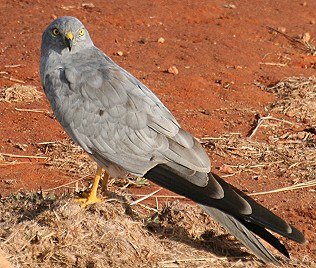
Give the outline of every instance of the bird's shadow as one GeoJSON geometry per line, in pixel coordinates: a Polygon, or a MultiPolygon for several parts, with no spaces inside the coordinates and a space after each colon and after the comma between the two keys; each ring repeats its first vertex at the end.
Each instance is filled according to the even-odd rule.
{"type": "Polygon", "coordinates": [[[229,260],[230,259],[253,257],[253,255],[242,250],[243,245],[236,239],[232,239],[229,234],[225,234],[219,235],[214,231],[210,229],[201,234],[198,238],[192,236],[186,228],[179,226],[177,220],[173,218],[171,211],[173,207],[169,203],[160,211],[153,214],[145,219],[137,213],[136,214],[130,204],[130,200],[127,200],[125,196],[112,192],[107,192],[107,195],[111,198],[118,200],[124,206],[126,215],[130,216],[134,221],[142,221],[147,231],[161,239],[167,239],[185,244],[198,250],[203,250],[211,253],[219,257],[225,257],[229,260]]]}
{"type": "Polygon", "coordinates": [[[130,205],[130,201],[123,195],[108,191],[105,193],[109,198],[118,200],[124,207],[126,215],[130,216],[134,221],[142,221],[147,231],[161,239],[168,239],[176,242],[185,244],[198,250],[203,250],[211,253],[219,257],[224,257],[228,259],[242,259],[250,257],[253,257],[253,255],[242,250],[243,245],[236,239],[232,239],[229,234],[225,234],[219,235],[214,231],[210,229],[201,234],[198,238],[192,236],[186,228],[179,226],[177,220],[173,218],[171,211],[172,209],[172,205],[168,204],[160,211],[153,214],[145,219],[133,210],[133,209],[130,205]]]}
{"type": "Polygon", "coordinates": [[[177,221],[173,220],[170,211],[170,207],[166,206],[160,213],[153,214],[145,223],[145,226],[148,231],[158,237],[162,239],[166,238],[170,240],[185,244],[196,249],[200,251],[204,251],[209,252],[219,257],[226,257],[229,261],[229,259],[244,258],[254,256],[242,250],[242,245],[239,241],[235,239],[231,239],[231,236],[229,234],[217,235],[215,231],[211,230],[207,230],[198,237],[195,237],[189,233],[189,230],[183,227],[178,225],[177,221]]]}

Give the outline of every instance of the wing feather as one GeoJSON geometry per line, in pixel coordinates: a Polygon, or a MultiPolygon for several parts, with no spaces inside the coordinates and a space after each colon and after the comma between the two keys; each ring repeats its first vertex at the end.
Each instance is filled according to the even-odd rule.
{"type": "MultiPolygon", "coordinates": [[[[199,172],[208,172],[210,168],[210,162],[207,155],[195,139],[188,133],[182,130],[176,120],[169,111],[150,90],[139,81],[123,69],[108,59],[104,54],[94,47],[86,51],[85,65],[83,67],[81,57],[73,61],[71,65],[66,65],[62,68],[55,69],[45,80],[47,91],[57,90],[53,109],[62,125],[71,138],[84,148],[92,156],[96,153],[99,164],[113,162],[127,171],[136,174],[144,174],[157,164],[169,161],[173,162],[177,165],[188,166],[188,179],[190,178],[189,169],[199,172]]],[[[202,176],[196,183],[202,185],[207,184],[208,176],[202,176]]]]}

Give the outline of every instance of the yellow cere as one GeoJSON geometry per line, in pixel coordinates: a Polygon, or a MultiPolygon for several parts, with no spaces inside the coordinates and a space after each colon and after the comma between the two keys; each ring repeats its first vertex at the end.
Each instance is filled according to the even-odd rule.
{"type": "Polygon", "coordinates": [[[73,40],[74,38],[73,34],[70,30],[66,35],[66,38],[69,40],[73,40]]]}

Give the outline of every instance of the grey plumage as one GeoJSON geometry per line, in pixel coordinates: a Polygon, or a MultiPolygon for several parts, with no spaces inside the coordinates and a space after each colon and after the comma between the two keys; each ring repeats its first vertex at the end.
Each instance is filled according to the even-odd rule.
{"type": "Polygon", "coordinates": [[[210,172],[210,160],[201,145],[187,132],[183,130],[170,112],[148,88],[130,74],[115,63],[99,49],[94,46],[88,32],[80,21],[72,17],[61,17],[50,24],[44,32],[42,40],[40,69],[42,85],[57,118],[70,137],[77,143],[102,167],[113,177],[124,176],[129,173],[134,175],[143,176],[175,192],[186,196],[197,202],[205,211],[213,217],[265,262],[277,262],[273,256],[257,239],[252,232],[262,237],[288,257],[285,247],[264,228],[270,229],[300,243],[305,241],[303,235],[293,227],[237,190],[232,188],[220,178],[210,172]]]}

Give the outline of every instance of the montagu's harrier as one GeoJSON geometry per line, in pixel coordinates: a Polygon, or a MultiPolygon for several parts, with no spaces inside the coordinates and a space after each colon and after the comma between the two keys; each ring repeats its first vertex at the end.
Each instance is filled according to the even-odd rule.
{"type": "Polygon", "coordinates": [[[267,229],[271,230],[299,243],[305,243],[304,235],[295,228],[238,190],[210,171],[210,160],[202,147],[197,140],[182,128],[172,114],[148,88],[133,76],[115,63],[104,53],[94,45],[84,25],[76,18],[67,16],[59,18],[52,22],[43,33],[41,50],[40,69],[42,85],[56,117],[69,136],[78,144],[97,162],[98,166],[94,184],[89,197],[84,202],[90,204],[97,202],[96,191],[103,168],[109,176],[118,177],[130,174],[144,177],[161,186],[193,200],[263,261],[277,263],[276,258],[259,242],[255,234],[265,240],[286,256],[290,256],[285,247],[267,229]]]}

